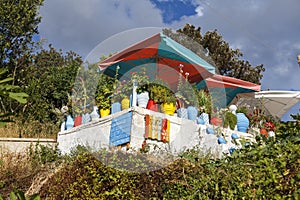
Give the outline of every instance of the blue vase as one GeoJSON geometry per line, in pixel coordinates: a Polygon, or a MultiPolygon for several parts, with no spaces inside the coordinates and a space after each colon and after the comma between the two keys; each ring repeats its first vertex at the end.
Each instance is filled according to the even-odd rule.
{"type": "Polygon", "coordinates": [[[91,121],[91,118],[89,113],[86,113],[82,115],[82,124],[85,124],[91,121]]]}
{"type": "Polygon", "coordinates": [[[188,115],[188,119],[191,120],[196,120],[198,115],[198,111],[196,107],[194,106],[188,106],[187,111],[188,115]]]}
{"type": "Polygon", "coordinates": [[[197,119],[197,124],[199,124],[204,125],[205,123],[203,119],[199,117],[197,119]]]}
{"type": "Polygon", "coordinates": [[[222,137],[218,137],[218,144],[226,144],[227,143],[225,139],[222,137]]]}
{"type": "Polygon", "coordinates": [[[245,132],[246,133],[249,126],[249,120],[244,113],[238,113],[236,114],[237,118],[237,127],[238,131],[243,132],[245,132]]]}
{"type": "Polygon", "coordinates": [[[178,117],[188,119],[188,115],[187,110],[186,108],[181,108],[177,109],[177,115],[178,117]]]}
{"type": "Polygon", "coordinates": [[[121,111],[121,103],[120,102],[116,102],[112,104],[111,109],[111,114],[113,114],[121,111]]]}
{"type": "Polygon", "coordinates": [[[66,125],[66,130],[68,130],[74,127],[74,120],[71,115],[69,115],[67,116],[66,125]]]}
{"type": "Polygon", "coordinates": [[[201,118],[204,122],[204,124],[209,124],[209,115],[206,113],[200,113],[202,114],[198,117],[201,118]]]}

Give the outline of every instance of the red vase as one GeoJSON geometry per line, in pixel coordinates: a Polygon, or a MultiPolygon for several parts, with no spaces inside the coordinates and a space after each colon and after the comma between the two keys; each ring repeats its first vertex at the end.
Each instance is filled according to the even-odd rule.
{"type": "Polygon", "coordinates": [[[148,102],[147,107],[146,108],[153,111],[158,112],[158,104],[155,103],[153,99],[152,101],[151,98],[148,102]]]}
{"type": "Polygon", "coordinates": [[[212,119],[210,120],[212,125],[219,126],[223,125],[222,124],[222,119],[221,119],[217,117],[212,117],[214,118],[210,118],[212,119]]]}
{"type": "Polygon", "coordinates": [[[74,127],[78,126],[82,124],[82,116],[81,115],[76,117],[75,116],[74,123],[74,127]]]}

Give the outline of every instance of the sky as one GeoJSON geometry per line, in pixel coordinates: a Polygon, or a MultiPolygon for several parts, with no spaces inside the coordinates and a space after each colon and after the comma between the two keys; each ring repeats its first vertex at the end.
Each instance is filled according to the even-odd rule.
{"type": "MultiPolygon", "coordinates": [[[[122,32],[149,27],[178,29],[183,27],[187,22],[197,27],[201,27],[201,34],[216,29],[223,39],[228,42],[233,49],[239,48],[243,54],[242,59],[248,60],[254,66],[261,64],[266,68],[261,84],[262,90],[300,90],[300,68],[297,62],[297,56],[300,52],[300,0],[249,0],[245,1],[235,0],[121,0],[45,0],[40,12],[42,20],[39,26],[40,37],[44,38],[56,48],[65,51],[71,50],[86,58],[97,45],[103,44],[110,38],[122,32]]],[[[121,50],[130,44],[130,40],[126,44],[111,45],[107,50],[113,52],[121,50]]],[[[143,35],[135,36],[138,41],[142,39],[143,35]]],[[[293,109],[299,111],[300,104],[293,109]]]]}

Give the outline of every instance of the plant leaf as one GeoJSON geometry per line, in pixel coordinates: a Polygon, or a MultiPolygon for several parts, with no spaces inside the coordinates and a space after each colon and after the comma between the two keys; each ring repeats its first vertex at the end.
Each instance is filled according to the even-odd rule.
{"type": "Polygon", "coordinates": [[[23,92],[18,93],[10,92],[9,93],[9,97],[18,101],[18,102],[23,103],[23,104],[27,102],[26,98],[29,96],[29,95],[23,92]]]}

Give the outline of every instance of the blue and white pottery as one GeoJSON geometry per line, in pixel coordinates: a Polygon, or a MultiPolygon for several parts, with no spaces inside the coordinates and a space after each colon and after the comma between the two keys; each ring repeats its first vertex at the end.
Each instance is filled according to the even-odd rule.
{"type": "Polygon", "coordinates": [[[202,120],[203,118],[204,124],[209,124],[209,115],[206,113],[201,113],[201,115],[199,116],[202,120]]]}
{"type": "Polygon", "coordinates": [[[199,117],[197,119],[197,124],[199,124],[204,125],[205,123],[203,119],[199,117]]]}
{"type": "Polygon", "coordinates": [[[209,127],[207,127],[206,130],[207,134],[215,134],[215,133],[214,129],[213,129],[209,127]]]}
{"type": "Polygon", "coordinates": [[[121,111],[121,103],[120,102],[116,102],[112,104],[111,109],[111,114],[113,114],[121,111]]]}
{"type": "Polygon", "coordinates": [[[218,137],[218,144],[226,144],[227,143],[225,139],[222,137],[218,137]]]}
{"type": "Polygon", "coordinates": [[[66,130],[68,130],[74,127],[74,120],[71,115],[69,115],[67,116],[66,125],[66,130]]]}
{"type": "Polygon", "coordinates": [[[188,115],[187,110],[186,108],[181,108],[177,109],[177,115],[178,117],[188,119],[188,115]]]}
{"type": "Polygon", "coordinates": [[[198,111],[196,107],[194,106],[189,106],[187,107],[188,119],[191,120],[196,120],[198,115],[198,111]]]}
{"type": "Polygon", "coordinates": [[[85,124],[91,121],[91,118],[89,113],[84,113],[86,114],[82,114],[82,124],[85,124]]]}
{"type": "Polygon", "coordinates": [[[239,137],[236,133],[232,133],[231,138],[234,139],[239,139],[239,137]]]}
{"type": "Polygon", "coordinates": [[[237,127],[238,131],[243,132],[245,132],[246,133],[249,126],[249,120],[244,113],[238,113],[236,114],[237,118],[237,127]]]}

